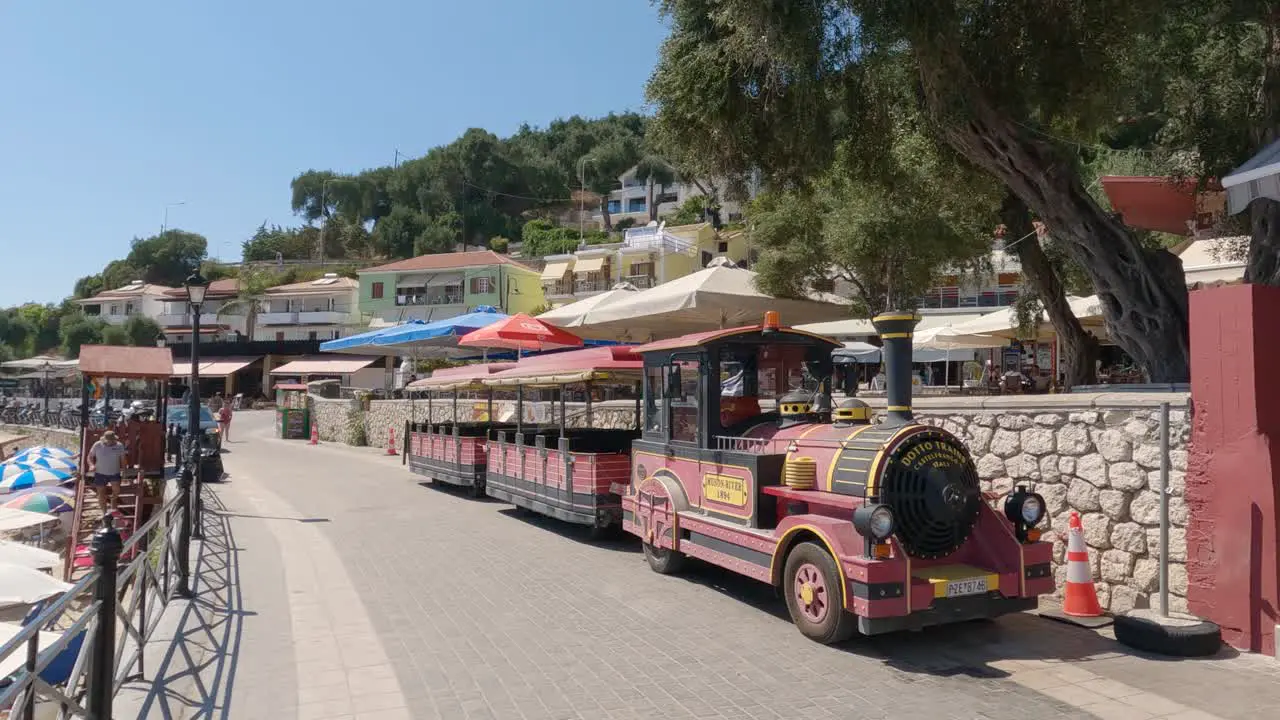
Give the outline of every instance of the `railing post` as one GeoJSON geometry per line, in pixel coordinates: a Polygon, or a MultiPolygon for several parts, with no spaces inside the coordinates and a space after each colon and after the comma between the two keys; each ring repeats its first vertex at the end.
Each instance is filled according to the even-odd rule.
{"type": "Polygon", "coordinates": [[[179,598],[189,598],[193,597],[189,581],[191,525],[191,502],[192,480],[189,465],[184,468],[179,476],[179,504],[181,508],[181,520],[177,542],[177,580],[172,596],[179,598]]]}
{"type": "Polygon", "coordinates": [[[112,720],[112,704],[114,692],[114,667],[116,635],[118,562],[123,546],[123,540],[109,517],[104,522],[104,526],[95,533],[91,541],[90,549],[99,575],[95,585],[94,599],[98,604],[98,615],[94,638],[89,681],[87,685],[88,700],[87,707],[89,720],[112,720]]]}
{"type": "Polygon", "coordinates": [[[203,502],[202,498],[203,480],[202,437],[193,441],[191,445],[191,470],[194,481],[193,486],[194,490],[191,502],[193,509],[191,524],[191,538],[200,540],[204,540],[202,527],[203,517],[203,502]]]}

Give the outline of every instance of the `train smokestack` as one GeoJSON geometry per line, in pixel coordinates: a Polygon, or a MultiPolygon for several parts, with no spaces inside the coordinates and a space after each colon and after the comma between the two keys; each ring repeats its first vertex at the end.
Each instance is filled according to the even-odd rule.
{"type": "Polygon", "coordinates": [[[913,313],[890,311],[873,318],[872,322],[883,343],[882,353],[885,366],[887,414],[885,424],[890,426],[907,424],[912,421],[912,355],[913,349],[912,336],[914,328],[919,321],[919,317],[913,313]]]}

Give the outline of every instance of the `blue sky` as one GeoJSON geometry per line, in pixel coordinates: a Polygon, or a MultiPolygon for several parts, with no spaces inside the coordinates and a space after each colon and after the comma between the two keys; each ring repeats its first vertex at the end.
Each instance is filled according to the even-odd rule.
{"type": "Polygon", "coordinates": [[[392,162],[395,150],[415,156],[476,126],[507,135],[524,122],[542,126],[557,117],[644,108],[644,85],[666,32],[649,0],[367,0],[357,3],[322,0],[223,0],[211,3],[132,0],[114,3],[0,2],[0,218],[0,307],[28,301],[55,302],[70,294],[75,280],[128,253],[130,239],[159,232],[167,204],[186,202],[169,210],[169,225],[208,236],[211,256],[238,257],[240,243],[261,223],[297,224],[289,206],[289,181],[307,168],[355,171],[392,162]]]}

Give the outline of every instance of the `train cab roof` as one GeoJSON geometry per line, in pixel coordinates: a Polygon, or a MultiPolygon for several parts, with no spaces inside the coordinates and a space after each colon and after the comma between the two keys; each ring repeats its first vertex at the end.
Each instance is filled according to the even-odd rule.
{"type": "Polygon", "coordinates": [[[643,359],[635,350],[634,346],[614,345],[534,356],[523,359],[513,367],[489,376],[482,381],[489,386],[534,385],[558,385],[596,380],[625,379],[638,380],[643,370],[643,359]]]}

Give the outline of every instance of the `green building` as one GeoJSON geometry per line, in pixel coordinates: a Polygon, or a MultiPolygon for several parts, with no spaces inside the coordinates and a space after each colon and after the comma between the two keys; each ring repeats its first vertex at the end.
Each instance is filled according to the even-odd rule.
{"type": "Polygon", "coordinates": [[[425,255],[359,271],[359,307],[362,314],[373,319],[375,324],[394,323],[415,319],[431,322],[467,313],[482,305],[494,306],[509,314],[528,313],[545,304],[540,273],[505,256],[488,250],[425,255]]]}

